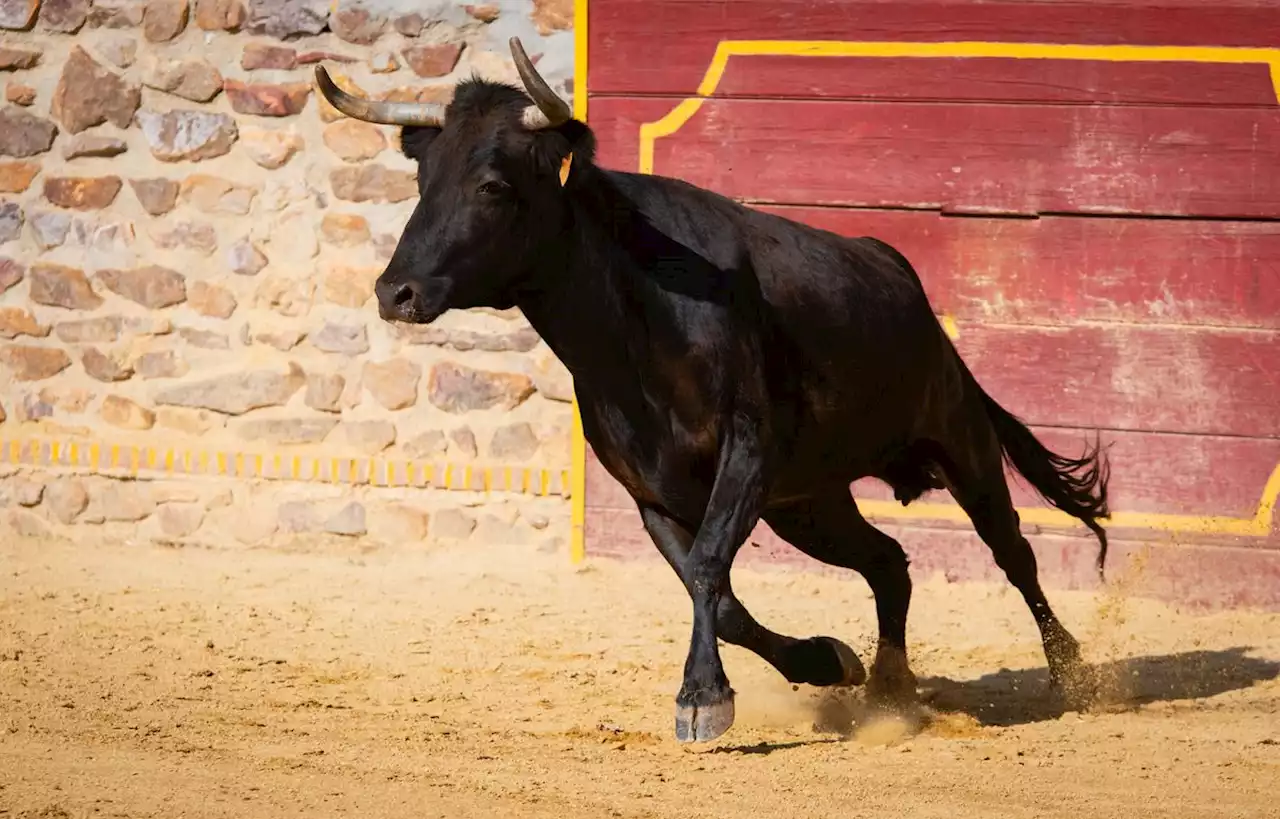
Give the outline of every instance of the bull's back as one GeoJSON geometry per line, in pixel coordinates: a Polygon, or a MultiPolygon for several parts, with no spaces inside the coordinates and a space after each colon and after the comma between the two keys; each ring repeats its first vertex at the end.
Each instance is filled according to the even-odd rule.
{"type": "Polygon", "coordinates": [[[889,245],[873,238],[848,238],[756,211],[748,211],[744,218],[760,285],[784,333],[804,356],[804,360],[834,389],[848,388],[856,399],[869,396],[892,397],[886,393],[918,390],[945,355],[945,341],[919,279],[907,260],[889,245]]]}
{"type": "MultiPolygon", "coordinates": [[[[814,421],[846,425],[867,422],[884,429],[887,420],[877,416],[884,407],[928,403],[930,389],[953,352],[930,307],[922,285],[908,261],[890,245],[872,238],[849,238],[742,205],[676,179],[618,173],[619,185],[652,225],[721,270],[757,279],[766,309],[771,354],[785,359],[786,368],[800,377],[792,389],[800,389],[814,421]]],[[[899,409],[894,416],[900,423],[903,414],[899,409]]]]}

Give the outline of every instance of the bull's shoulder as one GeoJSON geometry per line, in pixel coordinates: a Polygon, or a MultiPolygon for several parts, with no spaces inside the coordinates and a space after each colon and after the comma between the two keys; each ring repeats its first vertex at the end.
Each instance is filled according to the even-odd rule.
{"type": "Polygon", "coordinates": [[[759,291],[765,302],[780,308],[807,309],[814,303],[903,305],[923,299],[923,289],[914,270],[902,254],[883,241],[869,237],[849,237],[749,206],[675,178],[609,171],[609,184],[637,219],[627,225],[629,250],[656,278],[679,290],[695,287],[704,298],[716,293],[726,298],[733,287],[749,286],[759,291]]]}
{"type": "Polygon", "coordinates": [[[748,209],[731,199],[675,178],[619,172],[611,172],[610,177],[617,190],[644,221],[663,233],[684,244],[703,253],[717,263],[724,263],[741,248],[750,213],[748,209]]]}
{"type": "Polygon", "coordinates": [[[608,175],[615,186],[651,224],[666,234],[704,250],[717,250],[730,254],[747,253],[753,261],[784,265],[805,264],[822,268],[847,268],[851,266],[896,277],[908,272],[914,276],[909,263],[901,253],[887,243],[870,236],[849,237],[773,213],[749,207],[722,195],[676,178],[612,171],[608,175]]]}

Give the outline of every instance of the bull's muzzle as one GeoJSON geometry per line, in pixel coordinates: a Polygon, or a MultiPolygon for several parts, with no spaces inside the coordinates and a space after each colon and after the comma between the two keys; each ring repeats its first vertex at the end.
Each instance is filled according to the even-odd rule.
{"type": "Polygon", "coordinates": [[[380,318],[389,321],[397,321],[409,323],[425,323],[435,318],[438,313],[438,308],[428,296],[425,287],[418,283],[410,281],[389,281],[381,277],[375,285],[375,295],[377,299],[380,318]]]}

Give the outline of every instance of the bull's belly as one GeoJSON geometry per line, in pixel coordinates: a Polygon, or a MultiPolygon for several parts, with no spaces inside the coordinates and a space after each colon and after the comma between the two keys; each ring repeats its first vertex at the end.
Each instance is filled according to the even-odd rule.
{"type": "Polygon", "coordinates": [[[848,485],[859,479],[877,474],[881,466],[880,462],[852,456],[844,452],[837,452],[828,457],[820,458],[796,458],[783,465],[775,474],[765,500],[766,507],[778,507],[808,498],[827,490],[834,485],[848,485]]]}
{"type": "Polygon", "coordinates": [[[778,458],[771,471],[766,506],[777,506],[811,497],[836,485],[848,485],[859,479],[881,475],[885,467],[913,442],[916,425],[907,413],[887,414],[875,412],[844,412],[821,419],[811,419],[798,430],[794,439],[778,449],[778,458]]]}
{"type": "MultiPolygon", "coordinates": [[[[787,434],[780,435],[766,469],[765,507],[774,507],[809,497],[838,485],[884,474],[884,468],[912,444],[919,419],[901,408],[923,405],[921,391],[913,389],[890,394],[883,389],[874,400],[868,400],[866,391],[834,402],[835,411],[806,406],[808,417],[788,419],[788,423],[800,422],[787,434]]],[[[679,438],[668,428],[653,436],[654,424],[642,445],[630,430],[618,428],[606,431],[584,418],[584,428],[601,464],[628,492],[639,505],[653,505],[688,523],[702,520],[717,476],[716,436],[694,436],[682,431],[679,438]]]]}

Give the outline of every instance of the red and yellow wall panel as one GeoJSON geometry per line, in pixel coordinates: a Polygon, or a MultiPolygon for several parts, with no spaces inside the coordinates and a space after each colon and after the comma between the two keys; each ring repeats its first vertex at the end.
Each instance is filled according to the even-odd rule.
{"type": "MultiPolygon", "coordinates": [[[[1274,514],[1280,487],[1280,6],[1248,0],[1209,4],[1169,0],[1096,0],[1086,3],[947,0],[589,0],[578,34],[589,58],[578,88],[607,166],[680,177],[758,207],[847,235],[873,235],[890,242],[911,258],[958,348],[989,392],[1060,450],[1073,454],[1095,429],[1111,444],[1116,568],[1129,556],[1144,555],[1133,587],[1191,602],[1280,606],[1280,536],[1274,514]]],[[[854,486],[864,510],[903,542],[918,570],[962,577],[994,576],[995,566],[947,495],[938,492],[904,509],[873,481],[854,486]]],[[[588,551],[624,553],[651,549],[629,499],[584,448],[582,526],[588,551]]],[[[1050,583],[1090,583],[1094,546],[1073,522],[1016,488],[1017,503],[1050,583]]],[[[752,538],[771,556],[794,554],[762,526],[752,538]]]]}

